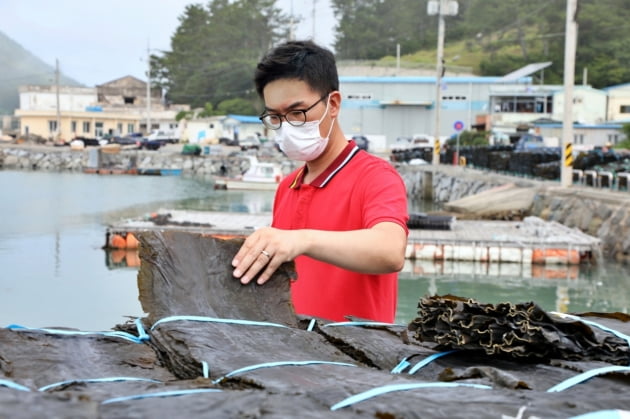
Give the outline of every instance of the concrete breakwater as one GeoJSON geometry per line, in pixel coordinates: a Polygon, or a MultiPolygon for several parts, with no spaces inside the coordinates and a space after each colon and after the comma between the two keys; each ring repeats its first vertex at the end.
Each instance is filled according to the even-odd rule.
{"type": "MultiPolygon", "coordinates": [[[[505,218],[532,215],[578,229],[601,240],[603,257],[630,264],[630,191],[613,191],[575,185],[570,188],[561,188],[558,182],[527,179],[467,168],[447,165],[423,165],[417,166],[402,164],[397,166],[406,184],[410,200],[430,199],[441,204],[467,197],[511,184],[522,190],[522,195],[532,196],[530,201],[526,199],[518,213],[501,215],[505,218]]],[[[183,169],[184,174],[197,176],[234,175],[240,173],[247,168],[248,160],[242,154],[212,153],[200,156],[186,156],[181,154],[181,145],[156,151],[126,150],[108,157],[124,167],[133,156],[139,168],[164,168],[183,169]]],[[[87,164],[89,150],[71,150],[66,147],[56,147],[1,145],[0,150],[0,168],[9,169],[55,171],[82,171],[87,164]]],[[[259,159],[273,160],[282,163],[286,172],[292,170],[298,163],[285,160],[281,154],[271,150],[260,150],[259,159]]]]}
{"type": "MultiPolygon", "coordinates": [[[[130,149],[124,149],[115,154],[103,154],[110,165],[115,167],[126,168],[130,167],[132,160],[138,169],[182,169],[185,174],[203,176],[222,175],[233,176],[241,173],[248,168],[249,160],[241,156],[224,153],[218,153],[199,156],[182,155],[180,145],[169,145],[157,151],[130,149]]],[[[59,171],[83,171],[88,165],[91,148],[80,150],[73,150],[68,147],[26,146],[5,145],[0,147],[0,168],[22,170],[59,171]]],[[[271,160],[282,161],[282,155],[269,149],[268,155],[259,157],[271,160]]],[[[285,170],[289,170],[294,166],[289,162],[283,162],[283,166],[288,166],[285,170]]]]}
{"type": "MultiPolygon", "coordinates": [[[[402,165],[397,168],[405,180],[410,198],[431,197],[435,201],[442,204],[479,194],[482,206],[497,206],[496,202],[491,202],[483,193],[509,185],[513,186],[512,191],[523,197],[518,210],[512,209],[503,213],[497,210],[494,218],[517,218],[527,215],[536,216],[548,221],[555,221],[568,227],[577,229],[602,241],[602,258],[630,264],[630,191],[620,191],[576,185],[566,188],[560,186],[559,182],[516,177],[468,168],[443,165],[406,166],[402,165]]],[[[513,195],[506,195],[506,199],[515,199],[513,195]]]]}

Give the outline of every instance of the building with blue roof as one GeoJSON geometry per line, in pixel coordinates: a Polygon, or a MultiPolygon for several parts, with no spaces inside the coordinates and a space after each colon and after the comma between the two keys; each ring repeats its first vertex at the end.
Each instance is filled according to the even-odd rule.
{"type": "MultiPolygon", "coordinates": [[[[561,133],[539,121],[562,121],[564,108],[564,86],[536,84],[528,72],[518,71],[502,77],[487,77],[469,76],[441,78],[440,119],[439,135],[442,141],[456,133],[455,122],[462,122],[465,130],[477,129],[513,133],[520,127],[526,126],[532,131],[561,138],[561,133]]],[[[342,128],[347,136],[366,135],[378,149],[386,150],[398,137],[410,137],[421,133],[433,138],[435,133],[436,111],[436,77],[427,76],[417,77],[369,77],[341,76],[340,89],[343,99],[340,120],[342,128]]],[[[610,120],[630,119],[630,83],[609,89],[595,89],[590,86],[574,86],[573,118],[576,122],[574,144],[600,145],[622,141],[624,137],[619,124],[606,124],[610,120]]],[[[533,70],[540,71],[547,63],[542,63],[533,70]]]]}

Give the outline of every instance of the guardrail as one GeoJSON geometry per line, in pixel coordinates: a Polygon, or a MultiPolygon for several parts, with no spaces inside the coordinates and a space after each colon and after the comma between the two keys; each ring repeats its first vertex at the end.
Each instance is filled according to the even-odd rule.
{"type": "Polygon", "coordinates": [[[626,172],[614,173],[610,171],[583,170],[574,169],[572,172],[572,180],[574,184],[603,188],[615,189],[621,191],[623,190],[628,191],[630,182],[630,173],[626,172]]]}

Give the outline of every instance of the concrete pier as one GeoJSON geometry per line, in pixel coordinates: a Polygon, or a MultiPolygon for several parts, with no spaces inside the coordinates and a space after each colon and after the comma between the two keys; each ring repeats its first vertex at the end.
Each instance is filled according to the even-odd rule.
{"type": "MultiPolygon", "coordinates": [[[[546,222],[536,217],[529,217],[522,221],[511,221],[465,220],[457,221],[451,230],[410,230],[406,254],[407,258],[413,260],[443,260],[535,264],[548,264],[575,265],[585,262],[591,262],[600,251],[600,240],[555,222],[546,222]]],[[[219,236],[246,236],[257,228],[271,225],[271,214],[247,214],[195,211],[169,210],[163,209],[147,220],[129,220],[107,227],[105,247],[119,249],[135,249],[138,245],[132,235],[142,231],[180,229],[219,236]]]]}

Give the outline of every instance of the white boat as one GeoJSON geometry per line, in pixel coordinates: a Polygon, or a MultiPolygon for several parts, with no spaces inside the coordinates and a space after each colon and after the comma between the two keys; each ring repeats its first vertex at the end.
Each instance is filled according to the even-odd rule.
{"type": "Polygon", "coordinates": [[[246,172],[242,175],[234,178],[224,177],[215,178],[214,189],[243,190],[275,190],[282,179],[283,175],[281,168],[278,164],[271,162],[259,162],[255,156],[247,156],[250,160],[250,166],[246,172]]]}

